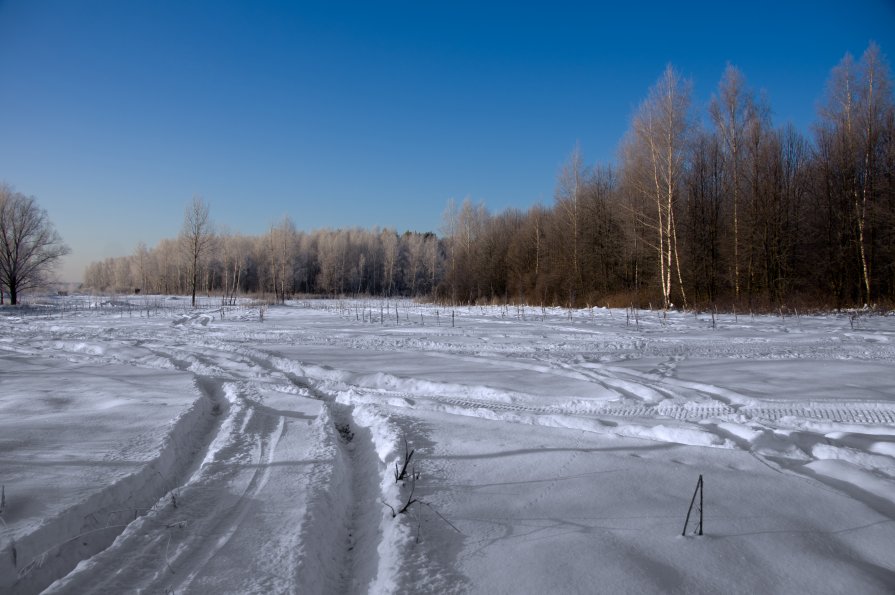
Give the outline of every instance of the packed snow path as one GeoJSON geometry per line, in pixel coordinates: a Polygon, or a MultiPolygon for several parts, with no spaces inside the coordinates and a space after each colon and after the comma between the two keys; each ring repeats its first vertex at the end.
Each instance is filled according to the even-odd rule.
{"type": "Polygon", "coordinates": [[[301,302],[262,310],[252,305],[188,309],[180,299],[145,298],[86,303],[72,297],[40,308],[9,310],[0,315],[0,481],[6,494],[0,545],[0,590],[16,592],[347,592],[741,591],[888,592],[895,583],[895,345],[895,317],[850,314],[809,317],[710,317],[690,314],[527,308],[441,308],[404,302],[348,301],[301,302]],[[697,475],[704,474],[710,491],[705,538],[679,537],[697,475]],[[393,466],[406,456],[404,441],[414,450],[412,480],[394,481],[393,466]],[[418,502],[393,518],[411,496],[418,502]]]}

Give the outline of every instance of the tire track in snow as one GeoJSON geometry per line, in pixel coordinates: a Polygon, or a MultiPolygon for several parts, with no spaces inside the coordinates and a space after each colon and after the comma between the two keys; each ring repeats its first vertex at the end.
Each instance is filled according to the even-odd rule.
{"type": "Polygon", "coordinates": [[[329,408],[340,437],[340,446],[346,466],[346,489],[348,493],[343,502],[346,521],[341,576],[341,580],[336,590],[343,593],[365,593],[372,582],[377,576],[379,556],[378,550],[381,539],[379,524],[382,508],[379,501],[381,472],[369,429],[354,423],[352,407],[331,402],[329,408]]]}
{"type": "MultiPolygon", "coordinates": [[[[337,404],[334,396],[322,387],[330,383],[325,379],[319,380],[307,375],[302,365],[259,350],[223,345],[192,350],[189,358],[244,378],[250,368],[257,368],[270,384],[279,380],[297,390],[300,394],[323,402],[333,434],[340,438],[334,442],[339,452],[332,460],[335,467],[322,493],[318,493],[308,505],[310,511],[305,530],[314,547],[330,552],[337,568],[312,567],[301,560],[297,562],[300,572],[309,575],[296,577],[305,591],[308,586],[321,588],[321,592],[363,592],[366,585],[375,578],[378,543],[378,523],[380,508],[376,495],[379,490],[379,471],[368,430],[354,425],[351,407],[337,404]],[[332,493],[335,488],[341,493],[332,493]]],[[[268,409],[259,403],[251,403],[254,409],[263,412],[268,409]]],[[[198,570],[183,583],[187,586],[198,570]]],[[[254,381],[260,374],[252,374],[254,381]]]]}
{"type": "MultiPolygon", "coordinates": [[[[789,404],[734,407],[719,404],[701,405],[662,403],[656,406],[642,405],[620,405],[596,403],[590,408],[555,405],[535,406],[504,402],[415,395],[412,399],[425,400],[435,404],[445,404],[472,411],[481,410],[502,411],[543,415],[561,415],[586,417],[667,418],[682,421],[699,421],[717,418],[732,418],[760,421],[778,421],[787,417],[843,423],[884,425],[895,424],[895,406],[881,405],[877,407],[853,405],[803,406],[789,404]]],[[[389,403],[396,405],[397,399],[389,403]]],[[[400,395],[406,401],[407,395],[400,395]]]]}
{"type": "Polygon", "coordinates": [[[222,548],[228,544],[243,522],[250,508],[252,499],[266,486],[270,477],[275,450],[282,436],[284,427],[284,418],[265,414],[264,419],[267,426],[274,422],[275,426],[272,431],[268,430],[257,439],[259,452],[256,472],[252,473],[251,479],[236,503],[213,529],[211,533],[217,536],[211,546],[198,549],[199,556],[188,564],[192,568],[176,589],[186,589],[207,564],[222,548]]]}
{"type": "MultiPolygon", "coordinates": [[[[775,422],[783,418],[790,417],[843,423],[890,424],[895,423],[895,405],[879,403],[869,404],[839,403],[813,403],[809,405],[800,402],[754,403],[755,399],[748,398],[729,390],[706,384],[673,379],[671,375],[682,357],[673,355],[666,361],[658,365],[656,370],[663,380],[658,382],[627,370],[600,368],[600,372],[583,366],[574,366],[560,362],[552,364],[557,368],[592,379],[602,385],[621,388],[627,393],[648,402],[644,404],[605,404],[599,413],[619,417],[664,417],[685,421],[698,421],[720,417],[741,415],[748,420],[775,422]],[[655,400],[648,398],[655,393],[665,394],[669,400],[655,400]],[[635,378],[631,381],[618,379],[618,372],[635,378]],[[645,396],[640,387],[648,391],[645,396]]],[[[580,414],[574,410],[558,407],[548,413],[561,414],[580,414]]]]}
{"type": "MultiPolygon", "coordinates": [[[[257,415],[232,383],[220,381],[219,390],[225,392],[229,401],[228,414],[219,427],[216,435],[204,454],[204,459],[187,483],[171,491],[175,496],[161,499],[149,514],[131,523],[116,543],[51,588],[49,592],[80,593],[98,593],[140,589],[160,592],[171,588],[178,590],[188,585],[207,562],[232,538],[253,498],[264,486],[269,478],[271,457],[282,434],[283,420],[267,415],[257,415]],[[121,567],[122,555],[133,562],[126,567],[121,567]]],[[[205,390],[211,390],[212,381],[205,380],[205,390]]]]}
{"type": "MultiPolygon", "coordinates": [[[[196,385],[201,395],[194,405],[177,420],[157,458],[143,466],[139,471],[94,494],[86,501],[64,512],[55,519],[21,541],[41,541],[40,535],[47,535],[39,549],[47,548],[43,553],[20,568],[18,580],[11,587],[14,592],[40,591],[73,569],[81,561],[105,550],[121,535],[132,522],[142,519],[151,509],[135,507],[135,503],[144,503],[148,506],[176,490],[190,475],[195,467],[195,453],[203,453],[209,446],[220,424],[219,413],[227,408],[221,406],[220,396],[202,379],[196,378],[196,385]],[[84,536],[73,535],[72,531],[84,536]]],[[[126,458],[127,449],[117,455],[126,458]]]]}
{"type": "MultiPolygon", "coordinates": [[[[352,406],[337,403],[334,395],[324,388],[331,382],[307,374],[303,365],[259,350],[241,347],[222,346],[216,353],[231,365],[218,361],[217,365],[233,370],[235,362],[244,368],[257,367],[272,381],[280,379],[306,397],[323,402],[329,432],[336,440],[326,440],[336,451],[332,457],[332,468],[323,471],[328,477],[322,481],[309,500],[307,517],[302,530],[302,548],[304,553],[297,562],[297,584],[303,592],[323,592],[363,593],[376,576],[380,542],[379,524],[381,505],[377,498],[381,473],[369,430],[354,423],[352,406]],[[323,556],[309,548],[329,553],[323,556]]],[[[253,403],[253,407],[261,411],[268,409],[263,405],[253,403]]]]}

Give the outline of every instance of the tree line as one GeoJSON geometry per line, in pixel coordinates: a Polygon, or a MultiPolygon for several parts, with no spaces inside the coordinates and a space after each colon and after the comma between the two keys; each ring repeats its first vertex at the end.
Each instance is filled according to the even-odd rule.
{"type": "Polygon", "coordinates": [[[266,292],[282,300],[292,293],[427,296],[459,303],[504,301],[569,305],[641,305],[703,307],[710,305],[765,308],[795,301],[826,307],[895,302],[895,116],[889,68],[877,45],[871,44],[858,61],[848,55],[832,70],[818,117],[809,134],[773,124],[768,100],[749,87],[743,73],[729,64],[705,110],[694,108],[691,83],[669,65],[636,110],[619,150],[619,164],[588,166],[576,147],[559,174],[553,203],[491,214],[483,203],[449,201],[440,234],[352,229],[299,232],[287,217],[258,237],[201,229],[199,250],[189,229],[190,208],[180,238],[163,241],[151,250],[141,244],[133,255],[91,264],[86,271],[85,285],[99,290],[136,288],[150,293],[219,292],[230,299],[239,293],[266,292]]]}
{"type": "Polygon", "coordinates": [[[266,294],[281,302],[294,294],[414,296],[431,296],[440,278],[441,257],[439,239],[432,233],[398,233],[392,229],[351,229],[299,231],[289,217],[283,218],[262,235],[252,236],[226,231],[212,233],[207,202],[196,197],[186,211],[183,230],[178,238],[163,240],[151,250],[141,243],[132,255],[107,259],[88,265],[85,275],[85,286],[103,291],[188,294],[193,293],[218,294],[231,301],[243,294],[266,294]]]}
{"type": "Polygon", "coordinates": [[[749,88],[740,70],[728,65],[705,113],[694,113],[691,84],[669,65],[638,108],[621,144],[619,166],[585,166],[579,148],[574,150],[559,175],[553,204],[491,215],[481,204],[449,205],[445,222],[446,266],[440,295],[464,302],[489,299],[575,305],[620,304],[702,306],[716,304],[760,308],[794,300],[830,307],[895,301],[895,113],[888,67],[874,43],[857,62],[847,55],[833,71],[811,138],[789,125],[774,128],[767,100],[749,88]]]}

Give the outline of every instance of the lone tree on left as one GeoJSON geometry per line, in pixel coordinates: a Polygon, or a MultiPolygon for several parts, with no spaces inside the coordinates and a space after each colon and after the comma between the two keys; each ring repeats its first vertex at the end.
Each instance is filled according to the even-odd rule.
{"type": "Polygon", "coordinates": [[[46,282],[48,276],[62,257],[70,253],[69,247],[65,245],[49,219],[45,210],[39,207],[35,198],[14,191],[8,185],[0,184],[0,304],[4,290],[8,292],[11,305],[17,304],[19,294],[28,290],[38,288],[46,282]]]}

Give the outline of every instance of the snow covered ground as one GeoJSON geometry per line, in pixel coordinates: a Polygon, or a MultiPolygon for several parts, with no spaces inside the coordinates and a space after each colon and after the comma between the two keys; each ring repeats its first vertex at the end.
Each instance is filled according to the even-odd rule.
{"type": "Polygon", "coordinates": [[[62,298],[28,308],[0,310],[0,481],[4,495],[0,524],[0,592],[102,593],[131,591],[213,593],[561,592],[892,593],[895,581],[895,317],[871,315],[746,316],[592,310],[486,307],[448,308],[393,301],[314,301],[262,308],[247,302],[223,308],[211,300],[193,311],[182,298],[149,297],[122,299],[62,298]],[[699,475],[704,477],[704,536],[680,535],[699,475]],[[396,483],[395,469],[413,449],[406,478],[396,483]]]}

